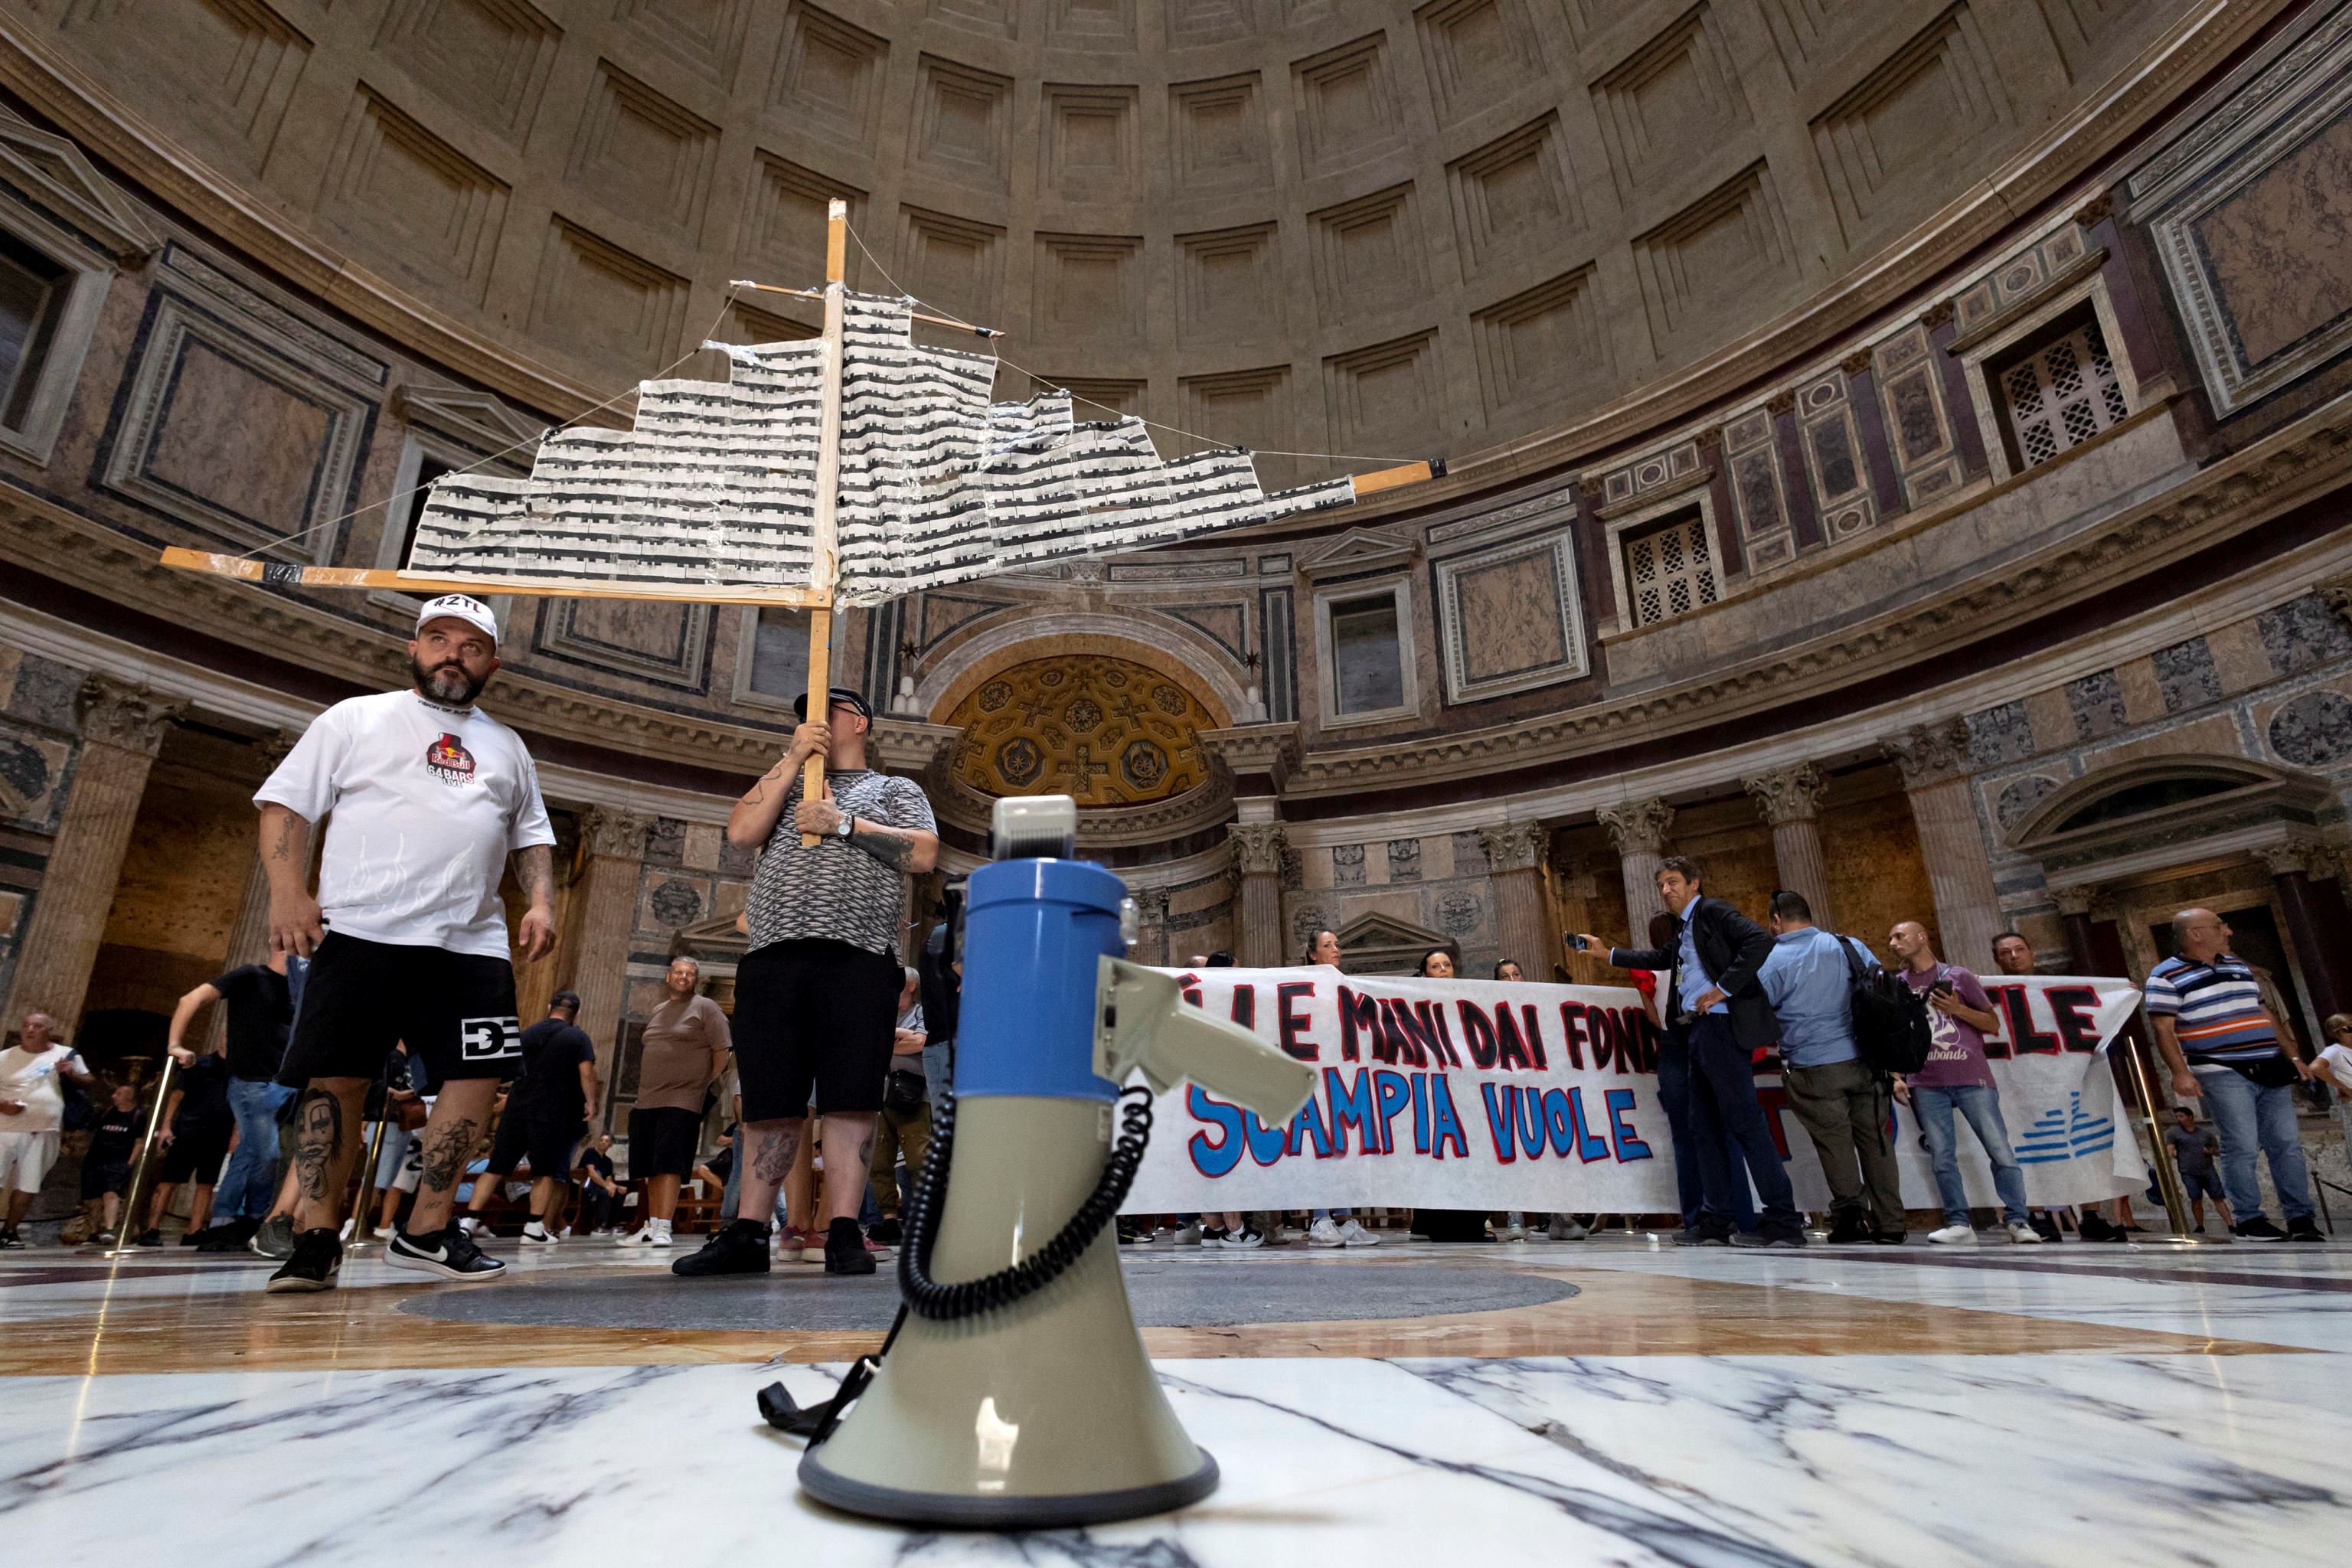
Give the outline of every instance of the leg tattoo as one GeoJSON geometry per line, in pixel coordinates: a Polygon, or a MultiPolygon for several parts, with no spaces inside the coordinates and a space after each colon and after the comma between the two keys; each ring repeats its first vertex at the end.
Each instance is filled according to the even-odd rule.
{"type": "Polygon", "coordinates": [[[752,1152],[752,1171],[757,1179],[765,1184],[780,1184],[790,1171],[797,1152],[799,1131],[798,1127],[788,1127],[781,1131],[771,1130],[759,1132],[752,1152]]]}
{"type": "Polygon", "coordinates": [[[295,1119],[297,1134],[296,1164],[299,1193],[308,1200],[322,1203],[328,1197],[329,1174],[341,1145],[341,1104],[336,1096],[322,1089],[306,1089],[297,1108],[295,1119]]]}
{"type": "Polygon", "coordinates": [[[480,1125],[475,1119],[460,1117],[430,1126],[425,1134],[426,1141],[421,1163],[421,1186],[436,1193],[452,1190],[461,1175],[480,1125]]]}

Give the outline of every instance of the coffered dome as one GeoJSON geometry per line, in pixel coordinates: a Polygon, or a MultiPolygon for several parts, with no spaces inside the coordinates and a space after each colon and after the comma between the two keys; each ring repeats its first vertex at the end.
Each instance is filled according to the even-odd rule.
{"type": "MultiPolygon", "coordinates": [[[[1004,393],[1027,391],[1028,372],[1116,407],[1244,446],[1385,456],[1472,453],[1585,415],[1836,287],[2095,91],[2186,6],[2095,0],[499,0],[158,4],[129,11],[11,1],[104,86],[212,170],[465,331],[597,395],[671,363],[709,329],[736,339],[801,334],[813,316],[772,296],[727,307],[729,279],[806,284],[820,277],[824,202],[847,197],[857,233],[853,283],[904,290],[1008,331],[1004,393]]],[[[1269,458],[1270,484],[1324,471],[1269,458]]]]}

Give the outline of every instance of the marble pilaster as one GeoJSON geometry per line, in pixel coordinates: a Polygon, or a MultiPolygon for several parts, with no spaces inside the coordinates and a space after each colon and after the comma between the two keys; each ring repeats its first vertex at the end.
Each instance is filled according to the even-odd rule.
{"type": "Polygon", "coordinates": [[[580,816],[585,862],[575,894],[582,901],[577,949],[570,971],[570,985],[583,999],[578,1025],[596,1045],[598,1079],[608,1086],[613,1082],[627,983],[626,971],[645,850],[655,820],[648,815],[592,806],[580,816]]]}
{"type": "Polygon", "coordinates": [[[1650,917],[1661,908],[1656,887],[1656,875],[1675,815],[1675,808],[1662,798],[1622,801],[1598,808],[1596,816],[1620,854],[1631,942],[1638,946],[1645,941],[1650,917]]]}
{"type": "Polygon", "coordinates": [[[1479,827],[1476,831],[1488,866],[1498,942],[1496,957],[1519,963],[1523,973],[1543,979],[1550,973],[1559,942],[1549,929],[1540,868],[1549,849],[1550,831],[1538,823],[1510,823],[1479,827]]]}
{"type": "Polygon", "coordinates": [[[79,696],[82,743],[15,973],[6,1016],[12,1026],[34,1007],[50,1013],[68,1039],[77,1026],[140,805],[163,734],[185,703],[110,676],[92,675],[79,696]]]}
{"type": "Polygon", "coordinates": [[[1230,825],[1228,828],[1234,848],[1234,865],[1240,879],[1241,916],[1238,963],[1242,967],[1274,967],[1286,961],[1281,910],[1280,872],[1287,838],[1280,823],[1230,825]]]}
{"type": "Polygon", "coordinates": [[[1811,906],[1813,923],[1827,930],[1836,928],[1836,914],[1830,896],[1826,858],[1819,826],[1820,801],[1828,789],[1829,779],[1815,763],[1808,762],[1747,777],[1742,781],[1771,831],[1780,887],[1801,894],[1811,906]]]}
{"type": "Polygon", "coordinates": [[[1881,744],[1901,770],[1935,903],[1941,956],[1971,968],[1990,966],[1991,943],[2004,925],[1986,847],[1969,783],[1969,735],[1963,721],[1953,719],[1914,725],[1881,744]]]}

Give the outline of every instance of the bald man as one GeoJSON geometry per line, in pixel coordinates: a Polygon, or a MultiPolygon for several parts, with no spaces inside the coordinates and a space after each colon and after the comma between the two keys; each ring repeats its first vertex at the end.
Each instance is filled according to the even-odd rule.
{"type": "Polygon", "coordinates": [[[2283,1026],[2268,1010],[2254,970],[2228,949],[2232,931],[2216,912],[2198,907],[2178,912],[2172,922],[2175,954],[2154,966],[2147,981],[2144,1004],[2179,1100],[2203,1101],[2220,1132],[2221,1181],[2234,1221],[2231,1235],[2247,1241],[2318,1243],[2324,1239],[2316,1225],[2306,1163],[2297,1133],[2293,1089],[2309,1070],[2284,1043],[2283,1026]],[[2283,1232],[2263,1214],[2255,1158],[2257,1144],[2266,1159],[2288,1225],[2283,1232]]]}

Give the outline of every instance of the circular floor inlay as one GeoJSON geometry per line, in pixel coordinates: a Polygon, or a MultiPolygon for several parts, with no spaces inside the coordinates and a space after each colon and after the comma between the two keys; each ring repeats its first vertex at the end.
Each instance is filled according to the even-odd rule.
{"type": "MultiPolygon", "coordinates": [[[[887,1327],[899,1301],[895,1274],[887,1260],[875,1277],[845,1279],[797,1269],[760,1277],[688,1281],[662,1274],[494,1284],[473,1289],[435,1291],[401,1303],[401,1311],[450,1321],[574,1328],[751,1331],[880,1330],[887,1327]]],[[[1213,1260],[1123,1259],[1129,1294],[1140,1327],[1181,1327],[1418,1318],[1538,1305],[1575,1296],[1577,1287],[1556,1279],[1500,1269],[1213,1260]]]]}

